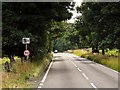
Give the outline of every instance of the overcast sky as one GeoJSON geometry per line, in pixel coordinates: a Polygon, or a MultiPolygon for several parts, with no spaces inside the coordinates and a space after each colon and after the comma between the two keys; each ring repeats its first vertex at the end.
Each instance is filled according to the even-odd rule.
{"type": "MultiPolygon", "coordinates": [[[[73,14],[72,18],[66,22],[73,23],[74,23],[75,19],[76,16],[80,16],[82,14],[79,14],[75,11],[71,11],[73,14]]],[[[72,1],[76,2],[75,7],[76,8],[78,6],[80,6],[83,0],[74,0],[72,1]]]]}

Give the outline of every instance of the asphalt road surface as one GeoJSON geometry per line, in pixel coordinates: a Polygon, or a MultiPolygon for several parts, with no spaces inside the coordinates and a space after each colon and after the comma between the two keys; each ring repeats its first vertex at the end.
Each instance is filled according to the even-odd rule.
{"type": "Polygon", "coordinates": [[[38,88],[93,88],[97,89],[102,88],[118,88],[118,72],[115,71],[102,65],[96,63],[91,61],[84,58],[79,57],[72,54],[66,53],[56,53],[55,52],[54,57],[53,61],[50,64],[45,74],[42,78],[38,86],[38,88]]]}

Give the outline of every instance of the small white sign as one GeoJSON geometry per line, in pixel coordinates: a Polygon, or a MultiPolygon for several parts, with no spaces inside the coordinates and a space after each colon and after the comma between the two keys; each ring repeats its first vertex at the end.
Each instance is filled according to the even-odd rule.
{"type": "Polygon", "coordinates": [[[22,43],[25,44],[30,44],[30,38],[22,38],[22,43]]]}

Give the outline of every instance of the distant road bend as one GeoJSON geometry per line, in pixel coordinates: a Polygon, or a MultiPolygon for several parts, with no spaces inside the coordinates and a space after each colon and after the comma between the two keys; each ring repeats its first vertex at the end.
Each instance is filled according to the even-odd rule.
{"type": "Polygon", "coordinates": [[[38,88],[94,88],[99,90],[99,88],[118,88],[118,72],[115,71],[108,68],[104,66],[91,61],[84,58],[79,57],[69,53],[56,53],[55,52],[54,57],[53,61],[50,64],[48,68],[48,69],[43,77],[40,82],[38,86],[38,88]]]}

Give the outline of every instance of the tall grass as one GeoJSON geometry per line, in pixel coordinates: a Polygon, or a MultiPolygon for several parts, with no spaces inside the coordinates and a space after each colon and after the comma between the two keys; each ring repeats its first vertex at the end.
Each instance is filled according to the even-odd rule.
{"type": "Polygon", "coordinates": [[[49,56],[45,57],[41,60],[33,60],[33,63],[32,63],[29,61],[22,63],[21,62],[19,58],[18,57],[15,63],[13,63],[12,67],[12,71],[8,73],[8,72],[3,71],[2,74],[2,88],[34,88],[35,84],[35,81],[37,81],[39,75],[44,71],[46,67],[49,63],[52,58],[51,55],[47,55],[49,56]]]}
{"type": "Polygon", "coordinates": [[[82,49],[77,49],[79,50],[68,50],[68,52],[72,53],[78,56],[80,56],[84,54],[88,53],[88,52],[82,49]]]}
{"type": "MultiPolygon", "coordinates": [[[[119,70],[120,66],[118,64],[119,62],[118,59],[119,61],[118,56],[117,54],[113,55],[112,53],[112,55],[108,54],[104,55],[100,54],[94,54],[90,52],[86,52],[86,50],[82,49],[78,49],[80,50],[74,50],[72,53],[78,56],[80,56],[88,59],[93,61],[104,65],[110,68],[120,72],[120,68],[119,70]]],[[[115,49],[114,51],[110,51],[112,52],[116,52],[115,49]]]]}

